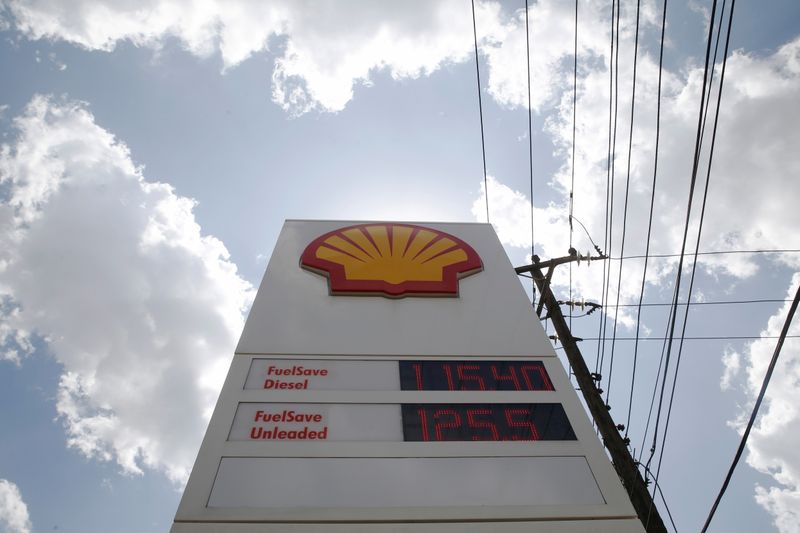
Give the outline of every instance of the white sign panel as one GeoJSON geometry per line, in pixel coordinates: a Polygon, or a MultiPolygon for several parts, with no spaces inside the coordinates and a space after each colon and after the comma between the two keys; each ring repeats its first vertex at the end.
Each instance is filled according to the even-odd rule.
{"type": "Polygon", "coordinates": [[[571,504],[580,505],[603,504],[603,499],[586,461],[583,457],[506,457],[478,458],[223,458],[209,501],[210,507],[262,507],[266,508],[331,507],[377,508],[381,507],[504,506],[571,504]],[[264,483],[265,479],[276,480],[272,483],[264,483]]]}

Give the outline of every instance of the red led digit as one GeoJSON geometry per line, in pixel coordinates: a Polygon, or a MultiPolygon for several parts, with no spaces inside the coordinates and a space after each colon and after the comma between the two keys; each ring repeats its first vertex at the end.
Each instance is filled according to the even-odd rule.
{"type": "Polygon", "coordinates": [[[429,441],[430,439],[428,426],[427,419],[427,414],[424,408],[418,408],[417,412],[419,416],[422,433],[422,441],[429,441]]]}
{"type": "Polygon", "coordinates": [[[442,429],[458,429],[461,425],[461,418],[457,411],[453,409],[439,409],[434,412],[434,425],[436,441],[440,441],[444,440],[442,433],[442,429]],[[448,423],[441,420],[443,416],[453,417],[448,423]]]}
{"type": "Polygon", "coordinates": [[[448,390],[456,390],[455,387],[453,378],[452,374],[452,370],[449,365],[445,363],[441,365],[445,373],[448,385],[448,390]]]}
{"type": "Polygon", "coordinates": [[[421,365],[417,363],[416,363],[412,365],[414,369],[415,373],[416,380],[417,390],[423,390],[423,386],[422,373],[421,365]]]}
{"type": "Polygon", "coordinates": [[[494,423],[491,419],[492,414],[490,409],[467,409],[467,419],[469,427],[477,429],[489,429],[493,438],[487,439],[482,438],[478,435],[473,435],[471,440],[487,440],[498,441],[500,440],[498,431],[494,423]],[[482,415],[489,415],[489,420],[478,420],[474,417],[482,415]]]}
{"type": "Polygon", "coordinates": [[[526,364],[521,366],[520,368],[529,390],[543,390],[552,391],[554,389],[548,377],[543,365],[526,364]],[[541,389],[533,386],[529,372],[533,372],[537,373],[542,381],[543,385],[541,389]]]}
{"type": "Polygon", "coordinates": [[[513,366],[508,366],[508,375],[503,376],[498,373],[496,365],[492,364],[491,367],[493,376],[496,382],[506,381],[510,381],[514,384],[515,390],[523,390],[520,383],[515,370],[513,366]]]}
{"type": "Polygon", "coordinates": [[[471,364],[458,364],[457,369],[458,377],[461,385],[460,390],[479,390],[483,391],[486,390],[484,379],[479,375],[468,375],[464,373],[464,370],[475,370],[479,372],[481,368],[477,365],[471,364]],[[477,383],[479,389],[470,389],[464,386],[469,381],[477,383]]]}
{"type": "MultiPolygon", "coordinates": [[[[510,428],[527,428],[530,432],[530,438],[522,438],[522,440],[539,440],[539,434],[537,429],[530,418],[532,413],[527,409],[521,408],[516,408],[514,409],[505,409],[505,416],[507,423],[510,428]],[[525,420],[514,420],[513,417],[519,415],[525,417],[525,420]]],[[[511,440],[520,440],[518,436],[514,436],[511,440]]]]}

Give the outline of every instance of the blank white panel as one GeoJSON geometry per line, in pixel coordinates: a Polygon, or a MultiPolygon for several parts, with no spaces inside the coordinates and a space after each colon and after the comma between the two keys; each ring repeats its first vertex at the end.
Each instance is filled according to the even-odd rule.
{"type": "Polygon", "coordinates": [[[246,507],[257,508],[343,507],[347,508],[485,506],[587,505],[605,503],[584,457],[473,457],[413,458],[296,458],[222,457],[207,507],[238,508],[246,507]]]}

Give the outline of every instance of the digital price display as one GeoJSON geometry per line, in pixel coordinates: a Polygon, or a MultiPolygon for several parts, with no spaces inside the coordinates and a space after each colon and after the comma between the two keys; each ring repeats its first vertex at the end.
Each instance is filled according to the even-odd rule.
{"type": "Polygon", "coordinates": [[[402,404],[403,435],[405,441],[528,441],[551,440],[576,440],[576,436],[561,404],[551,403],[523,404],[402,404]]]}
{"type": "Polygon", "coordinates": [[[539,361],[426,361],[399,361],[401,390],[489,391],[553,391],[554,389],[543,363],[539,361]]]}

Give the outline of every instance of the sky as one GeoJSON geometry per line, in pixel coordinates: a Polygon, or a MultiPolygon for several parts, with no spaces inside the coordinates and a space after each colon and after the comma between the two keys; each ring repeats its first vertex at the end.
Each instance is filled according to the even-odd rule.
{"type": "MultiPolygon", "coordinates": [[[[571,244],[583,254],[592,251],[591,239],[614,259],[558,268],[552,284],[559,299],[606,303],[607,312],[574,310],[573,330],[590,367],[599,369],[614,420],[625,424],[635,456],[647,462],[656,416],[650,401],[660,389],[659,365],[669,306],[632,307],[642,294],[645,250],[654,173],[656,180],[649,252],[656,255],[680,253],[690,190],[711,0],[672,1],[667,9],[660,107],[658,167],[654,172],[662,2],[642,0],[635,60],[637,2],[621,1],[616,67],[611,69],[612,1],[578,0],[576,94],[573,90],[575,3],[560,0],[529,2],[532,135],[529,140],[524,2],[475,2],[488,191],[484,185],[471,7],[466,0],[389,2],[154,0],[132,3],[119,0],[0,0],[0,439],[0,531],[152,532],[168,531],[252,299],[285,218],[486,222],[486,210],[514,266],[529,263],[532,239],[529,149],[532,145],[534,252],[543,259],[565,255],[571,244]],[[616,94],[616,142],[609,130],[609,103],[616,94]],[[576,221],[569,233],[570,192],[576,221]]],[[[692,284],[691,305],[676,379],[677,339],[672,353],[653,469],[678,531],[699,531],[728,469],[800,279],[800,253],[700,255],[692,284]],[[675,393],[668,427],[664,426],[673,382],[675,393]]],[[[800,154],[800,5],[790,0],[736,2],[710,172],[708,165],[725,38],[719,47],[686,247],[692,253],[696,247],[704,189],[709,175],[700,251],[800,250],[800,154]]],[[[743,457],[710,531],[800,531],[800,341],[788,338],[743,457]]],[[[669,304],[676,285],[678,258],[649,257],[643,302],[669,304]]],[[[680,301],[686,302],[694,263],[689,256],[682,266],[680,301]]],[[[677,340],[686,308],[679,307],[677,340]]]]}

